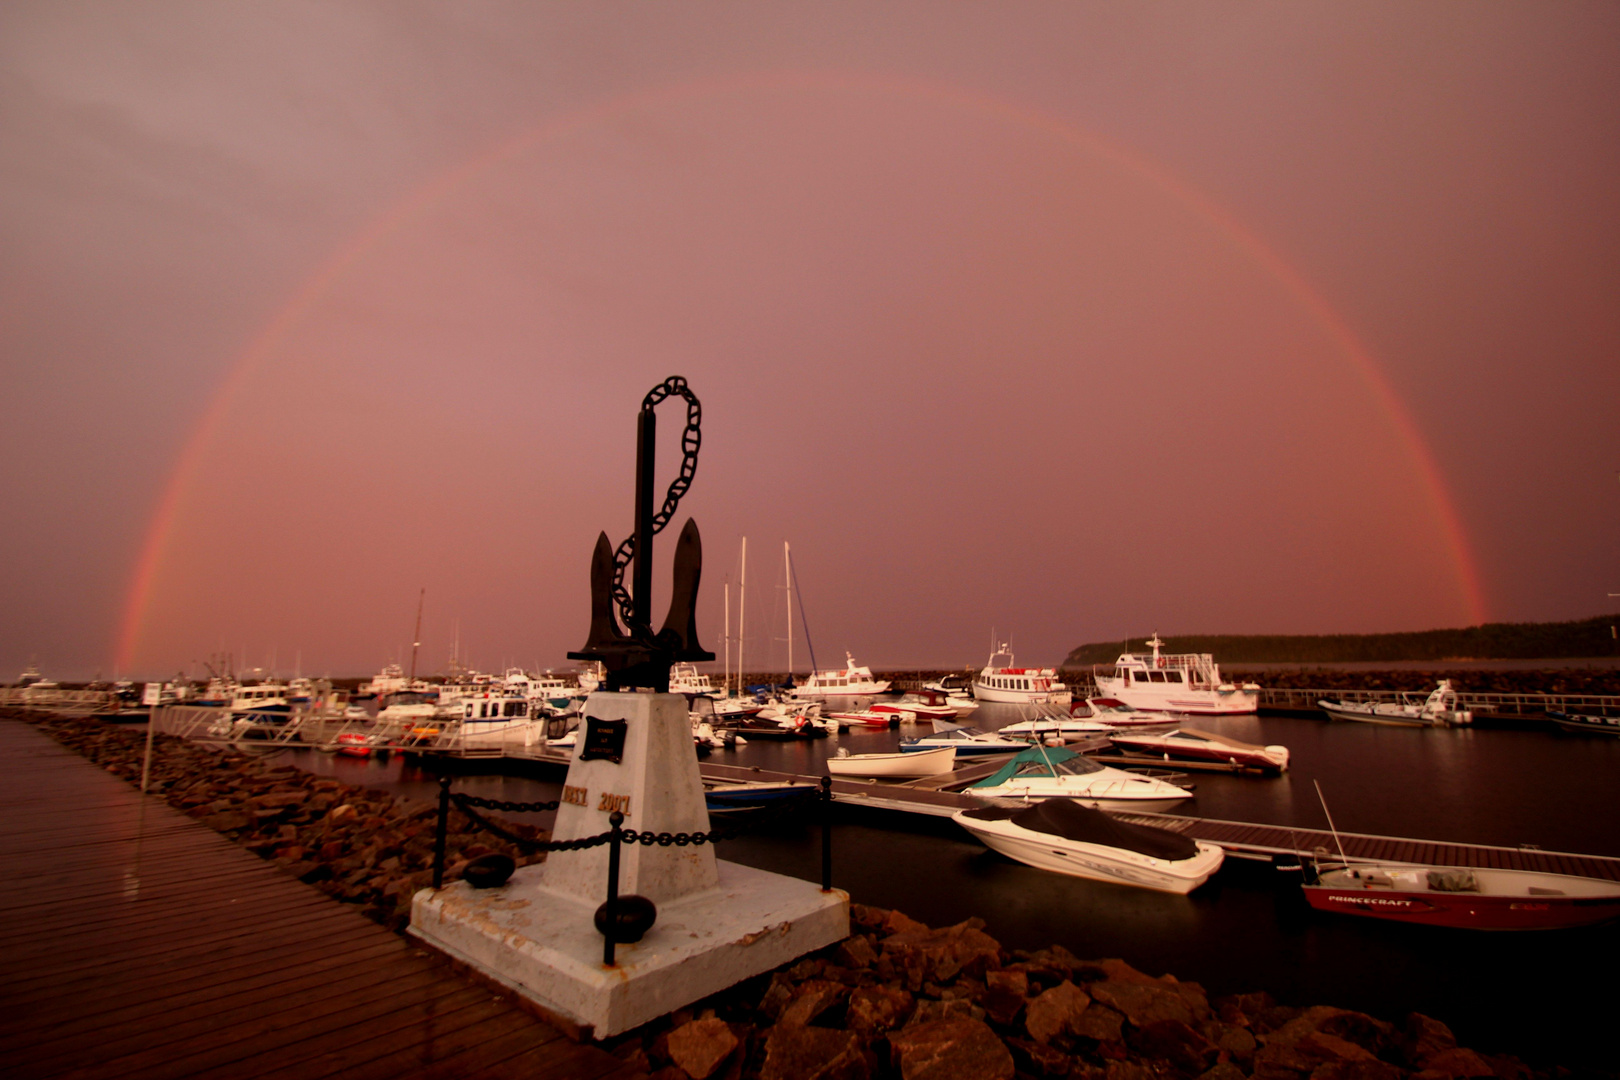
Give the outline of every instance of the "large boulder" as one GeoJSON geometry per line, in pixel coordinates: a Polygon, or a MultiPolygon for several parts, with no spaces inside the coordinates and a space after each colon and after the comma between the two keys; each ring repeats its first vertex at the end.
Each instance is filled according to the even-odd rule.
{"type": "Polygon", "coordinates": [[[803,1026],[811,1023],[823,1014],[847,1001],[850,995],[850,988],[844,984],[823,979],[811,979],[798,986],[793,992],[791,998],[781,1012],[777,1020],[778,1026],[803,1026]]]}
{"type": "Polygon", "coordinates": [[[871,1076],[873,1064],[863,1047],[861,1037],[853,1032],[813,1027],[778,1027],[772,1029],[765,1042],[765,1057],[759,1073],[760,1080],[866,1080],[871,1076]]]}
{"type": "Polygon", "coordinates": [[[856,988],[851,994],[846,1015],[846,1025],[849,1030],[871,1035],[885,1032],[898,1025],[913,1012],[916,1003],[911,993],[901,988],[882,985],[856,988]]]}
{"type": "Polygon", "coordinates": [[[693,1080],[706,1080],[738,1046],[738,1040],[728,1024],[716,1017],[691,1021],[670,1031],[667,1038],[667,1048],[670,1059],[693,1080]]]}
{"type": "Polygon", "coordinates": [[[975,925],[979,920],[970,920],[953,926],[939,929],[924,927],[897,932],[882,940],[883,955],[907,972],[908,981],[929,980],[942,983],[950,981],[963,971],[980,978],[987,971],[999,966],[1000,944],[975,925]]]}
{"type": "Polygon", "coordinates": [[[1071,982],[1065,981],[1029,1000],[1025,1012],[1025,1029],[1036,1042],[1046,1044],[1059,1035],[1073,1032],[1082,1015],[1091,1004],[1091,998],[1071,982]]]}
{"type": "Polygon", "coordinates": [[[1156,980],[1145,982],[1111,979],[1089,984],[1088,990],[1092,998],[1117,1010],[1125,1016],[1133,1026],[1140,1027],[1162,1020],[1173,1020],[1190,1025],[1196,1020],[1193,1010],[1181,994],[1156,980]]]}
{"type": "Polygon", "coordinates": [[[910,1026],[889,1036],[893,1063],[900,1071],[902,1080],[1012,1080],[1015,1070],[1013,1058],[1007,1047],[984,1022],[965,1017],[951,1017],[910,1026]]]}

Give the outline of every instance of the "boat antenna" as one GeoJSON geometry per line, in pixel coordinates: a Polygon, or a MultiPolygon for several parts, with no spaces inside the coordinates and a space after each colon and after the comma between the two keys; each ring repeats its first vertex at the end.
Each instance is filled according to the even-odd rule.
{"type": "Polygon", "coordinates": [[[1340,838],[1330,814],[1319,782],[1313,779],[1313,783],[1327,819],[1342,861],[1348,863],[1340,838]]]}
{"type": "Polygon", "coordinates": [[[417,654],[420,646],[420,633],[423,605],[425,601],[425,587],[422,587],[419,597],[419,605],[416,619],[415,632],[413,638],[413,648],[409,679],[413,685],[416,677],[417,654]]]}

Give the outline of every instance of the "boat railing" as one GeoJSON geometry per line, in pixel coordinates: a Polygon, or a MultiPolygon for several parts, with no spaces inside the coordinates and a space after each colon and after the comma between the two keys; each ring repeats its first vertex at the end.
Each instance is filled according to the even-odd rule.
{"type": "MultiPolygon", "coordinates": [[[[1538,717],[1551,712],[1578,713],[1606,716],[1620,716],[1620,696],[1612,695],[1455,691],[1455,708],[1494,715],[1538,717]]],[[[1422,705],[1433,691],[1432,687],[1425,690],[1372,690],[1263,687],[1259,692],[1261,708],[1287,710],[1316,710],[1321,700],[1361,704],[1389,703],[1422,705]]]]}
{"type": "Polygon", "coordinates": [[[29,687],[0,688],[0,706],[35,708],[73,712],[94,712],[113,711],[119,708],[121,703],[116,693],[112,691],[49,687],[41,688],[29,687]]]}

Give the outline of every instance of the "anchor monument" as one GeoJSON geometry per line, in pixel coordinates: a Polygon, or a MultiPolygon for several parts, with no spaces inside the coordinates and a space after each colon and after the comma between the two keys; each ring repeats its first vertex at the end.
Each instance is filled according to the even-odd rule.
{"type": "MultiPolygon", "coordinates": [[[[678,843],[618,845],[618,907],[641,916],[631,931],[601,920],[608,894],[610,845],[551,852],[544,863],[519,869],[499,888],[475,889],[463,882],[416,894],[409,933],[517,991],[568,1027],[596,1037],[616,1034],[848,936],[848,897],[843,892],[716,859],[711,845],[678,843]],[[612,964],[603,962],[603,933],[615,934],[612,964]]],[[[628,829],[674,837],[707,834],[709,823],[685,697],[667,692],[671,665],[714,659],[698,642],[694,618],[703,557],[697,524],[688,519],[675,546],[671,603],[662,629],[651,630],[652,538],[666,527],[695,476],[701,437],[701,405],[683,378],[670,377],[646,394],[638,417],[635,530],[615,551],[605,533],[598,536],[591,564],[591,623],[585,646],[569,657],[602,663],[606,687],[587,699],[582,736],[569,767],[552,835],[554,843],[587,840],[609,831],[616,813],[628,829]],[[653,513],[656,406],[672,396],[688,404],[681,466],[657,515],[653,513]],[[633,563],[632,589],[622,579],[633,563]]]]}

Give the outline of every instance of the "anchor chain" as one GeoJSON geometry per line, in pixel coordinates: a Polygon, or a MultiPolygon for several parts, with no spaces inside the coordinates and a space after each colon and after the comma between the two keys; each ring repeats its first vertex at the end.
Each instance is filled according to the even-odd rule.
{"type": "MultiPolygon", "coordinates": [[[[654,518],[651,531],[654,536],[663,530],[672,518],[679,503],[689,489],[694,478],[701,441],[701,405],[683,377],[672,376],[649,391],[642,403],[642,410],[652,409],[671,396],[681,396],[687,401],[687,421],[681,437],[682,461],[678,475],[669,485],[662,508],[654,518]]],[[[623,581],[626,568],[636,554],[636,535],[633,530],[631,535],[620,544],[615,552],[612,595],[626,626],[634,629],[632,599],[623,581]]]]}

